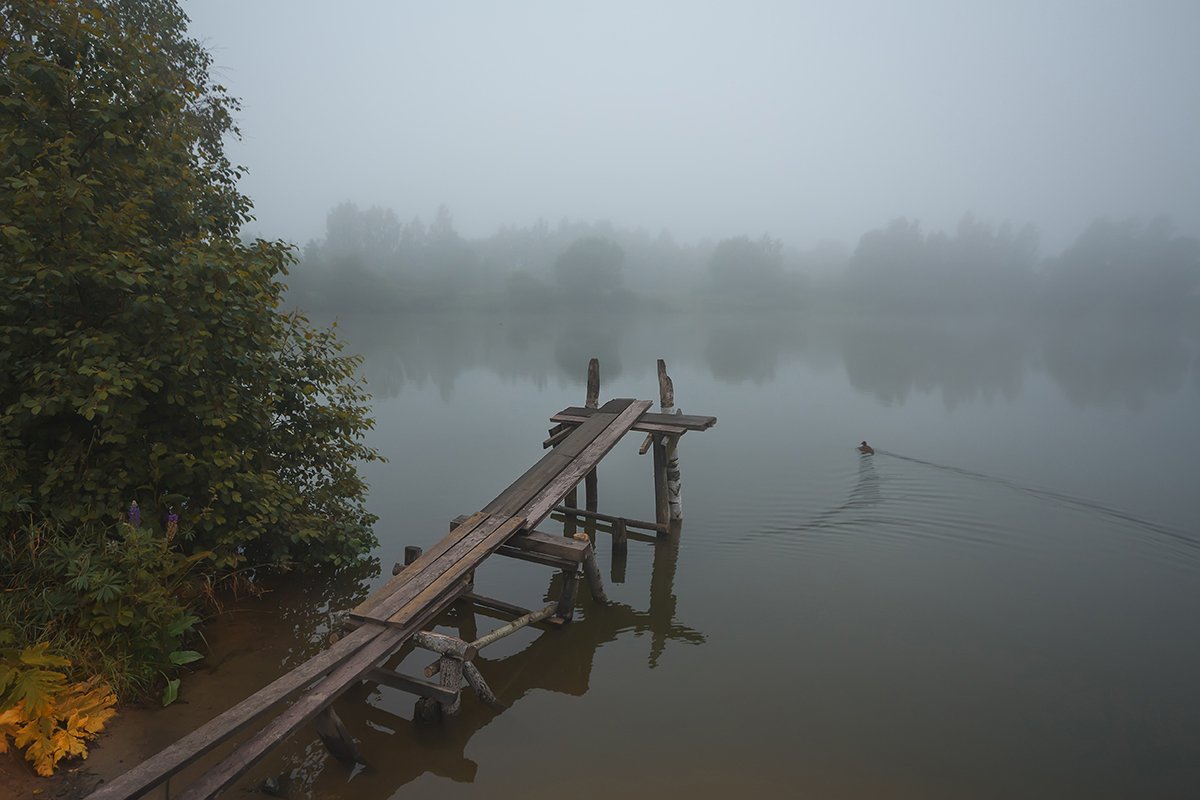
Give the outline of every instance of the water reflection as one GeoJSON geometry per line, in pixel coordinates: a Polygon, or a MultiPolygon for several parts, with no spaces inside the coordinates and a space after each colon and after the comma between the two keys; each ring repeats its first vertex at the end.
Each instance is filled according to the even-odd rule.
{"type": "Polygon", "coordinates": [[[764,313],[741,315],[623,315],[610,313],[357,316],[343,320],[341,328],[351,350],[365,354],[364,372],[376,397],[396,396],[407,385],[435,385],[446,400],[452,395],[458,374],[481,367],[510,380],[528,380],[540,388],[553,380],[565,385],[581,385],[588,358],[600,357],[606,379],[649,375],[657,358],[664,356],[673,367],[701,369],[722,383],[766,385],[783,365],[796,362],[817,371],[840,366],[854,390],[890,405],[903,405],[914,392],[939,394],[948,410],[972,402],[1010,401],[1020,394],[1031,375],[1047,373],[1073,405],[1138,410],[1151,398],[1177,391],[1196,370],[1198,341],[1179,319],[1068,317],[1064,318],[822,317],[764,313]]]}
{"type": "Polygon", "coordinates": [[[1154,323],[1141,318],[1123,318],[1118,317],[1073,324],[1068,320],[1058,320],[1049,325],[1041,341],[1043,363],[1072,403],[1081,406],[1122,407],[1139,412],[1150,397],[1176,392],[1184,385],[1193,353],[1185,340],[1181,326],[1168,321],[1154,323]]]}
{"type": "Polygon", "coordinates": [[[951,410],[960,404],[981,399],[989,401],[999,397],[1012,400],[1019,394],[1023,375],[1030,362],[1031,345],[1020,328],[1001,323],[932,320],[882,321],[866,320],[842,326],[838,339],[845,368],[851,384],[858,391],[871,394],[887,404],[903,404],[912,391],[940,392],[946,407],[951,410]]]}
{"type": "MultiPolygon", "coordinates": [[[[676,620],[675,574],[679,550],[677,536],[654,540],[648,609],[641,610],[620,602],[599,606],[585,589],[580,590],[576,621],[559,629],[539,632],[520,651],[491,658],[484,650],[474,662],[500,701],[497,706],[485,705],[466,687],[460,715],[431,724],[414,721],[412,696],[373,684],[360,684],[346,692],[337,703],[336,710],[357,740],[367,767],[349,768],[329,757],[317,740],[302,741],[250,781],[278,787],[290,797],[389,797],[399,788],[426,775],[462,782],[474,782],[479,765],[466,754],[472,738],[497,718],[537,691],[580,697],[588,692],[596,655],[602,647],[621,639],[648,634],[647,663],[653,669],[670,643],[702,644],[706,636],[676,620]]],[[[436,628],[469,641],[502,623],[478,614],[470,604],[458,604],[439,619],[436,628]]],[[[410,674],[417,674],[433,657],[408,646],[388,664],[410,674]]],[[[546,602],[557,598],[561,591],[562,573],[555,572],[542,596],[546,602]]]]}

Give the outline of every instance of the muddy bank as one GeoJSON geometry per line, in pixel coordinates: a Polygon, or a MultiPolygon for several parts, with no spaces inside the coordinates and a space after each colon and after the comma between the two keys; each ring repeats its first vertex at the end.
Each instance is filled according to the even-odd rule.
{"type": "MultiPolygon", "coordinates": [[[[152,705],[123,707],[99,739],[90,746],[88,759],[67,761],[52,778],[41,778],[34,773],[21,754],[12,752],[0,757],[0,800],[24,800],[35,797],[77,800],[101,784],[130,769],[267,684],[295,664],[304,660],[317,650],[328,625],[327,603],[317,603],[307,608],[300,598],[307,592],[301,577],[287,587],[277,587],[259,597],[244,598],[230,605],[204,628],[205,641],[197,644],[206,657],[183,676],[179,699],[167,708],[152,705]]],[[[162,787],[148,798],[166,798],[166,790],[162,787]]],[[[319,600],[320,593],[307,594],[308,603],[319,600]]]]}

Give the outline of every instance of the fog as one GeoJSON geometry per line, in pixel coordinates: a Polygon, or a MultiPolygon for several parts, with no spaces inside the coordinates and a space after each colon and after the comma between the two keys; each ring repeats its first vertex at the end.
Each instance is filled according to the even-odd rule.
{"type": "Polygon", "coordinates": [[[239,121],[244,139],[229,146],[232,160],[249,168],[242,185],[257,205],[253,234],[303,243],[325,237],[327,213],[342,202],[391,210],[399,220],[431,224],[444,204],[464,241],[494,237],[502,228],[602,224],[699,247],[744,235],[757,242],[765,235],[801,252],[831,240],[852,252],[863,234],[902,218],[925,234],[954,234],[965,214],[990,226],[1036,227],[1039,259],[1060,254],[1097,219],[1149,221],[1164,214],[1186,238],[1200,233],[1200,48],[1200,6],[1193,2],[1078,2],[614,3],[329,3],[204,1],[185,3],[193,34],[211,48],[218,77],[244,102],[239,121]]]}

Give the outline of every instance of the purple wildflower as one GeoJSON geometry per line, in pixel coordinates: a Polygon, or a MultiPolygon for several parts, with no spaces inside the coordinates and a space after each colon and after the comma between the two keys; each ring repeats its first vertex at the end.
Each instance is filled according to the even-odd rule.
{"type": "Polygon", "coordinates": [[[166,536],[167,540],[171,541],[177,533],[178,523],[178,514],[171,510],[167,517],[166,536]]]}
{"type": "Polygon", "coordinates": [[[129,524],[136,528],[140,526],[141,520],[141,510],[136,500],[131,502],[128,513],[129,524]]]}

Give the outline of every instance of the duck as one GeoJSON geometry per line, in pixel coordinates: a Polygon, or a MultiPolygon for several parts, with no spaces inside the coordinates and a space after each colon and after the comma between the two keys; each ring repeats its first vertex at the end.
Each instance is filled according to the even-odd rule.
{"type": "Polygon", "coordinates": [[[860,453],[867,455],[874,455],[875,451],[874,448],[867,444],[867,443],[864,439],[857,448],[860,453]]]}

